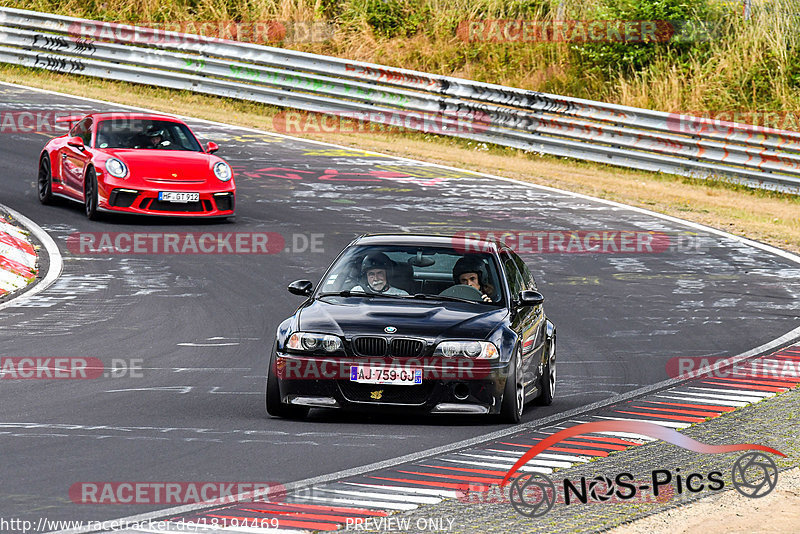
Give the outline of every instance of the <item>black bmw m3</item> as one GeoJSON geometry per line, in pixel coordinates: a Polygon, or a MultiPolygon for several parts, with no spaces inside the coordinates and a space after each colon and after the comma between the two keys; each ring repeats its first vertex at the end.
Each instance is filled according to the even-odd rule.
{"type": "Polygon", "coordinates": [[[543,311],[543,300],[531,272],[519,256],[501,242],[455,237],[402,234],[364,236],[353,241],[341,252],[315,289],[311,281],[301,280],[289,284],[289,291],[307,298],[294,314],[279,325],[267,372],[266,409],[270,415],[291,418],[305,418],[310,407],[413,411],[436,414],[494,414],[508,422],[518,422],[528,401],[551,405],[556,385],[556,330],[543,311]]]}

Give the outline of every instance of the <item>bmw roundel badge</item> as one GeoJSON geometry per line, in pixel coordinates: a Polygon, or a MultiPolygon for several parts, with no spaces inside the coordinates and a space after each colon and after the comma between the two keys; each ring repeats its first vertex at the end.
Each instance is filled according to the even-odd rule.
{"type": "Polygon", "coordinates": [[[397,328],[392,326],[388,326],[384,328],[384,331],[389,334],[392,334],[396,332],[397,330],[397,328]]]}

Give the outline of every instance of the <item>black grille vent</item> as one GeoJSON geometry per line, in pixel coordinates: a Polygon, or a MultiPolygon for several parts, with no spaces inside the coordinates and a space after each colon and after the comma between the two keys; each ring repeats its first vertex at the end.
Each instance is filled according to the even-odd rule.
{"type": "Polygon", "coordinates": [[[234,198],[232,194],[228,194],[224,195],[215,195],[214,197],[215,203],[216,201],[217,210],[222,211],[226,211],[233,210],[234,204],[234,198]]]}
{"type": "Polygon", "coordinates": [[[353,348],[355,353],[360,356],[371,357],[382,357],[386,355],[387,349],[387,342],[385,338],[365,336],[363,337],[357,337],[353,339],[353,348]]]}
{"type": "Polygon", "coordinates": [[[363,384],[347,381],[339,381],[340,390],[346,399],[355,402],[367,402],[381,404],[395,404],[418,405],[424,404],[428,399],[433,391],[434,383],[430,381],[423,381],[423,384],[403,386],[399,385],[383,385],[363,384]]]}
{"type": "Polygon", "coordinates": [[[130,207],[138,196],[138,192],[122,191],[116,189],[112,191],[109,197],[109,204],[112,206],[122,207],[125,208],[130,207]]]}
{"type": "Polygon", "coordinates": [[[403,338],[394,338],[391,343],[390,355],[394,357],[416,357],[421,354],[425,347],[424,341],[415,339],[403,338]]]}

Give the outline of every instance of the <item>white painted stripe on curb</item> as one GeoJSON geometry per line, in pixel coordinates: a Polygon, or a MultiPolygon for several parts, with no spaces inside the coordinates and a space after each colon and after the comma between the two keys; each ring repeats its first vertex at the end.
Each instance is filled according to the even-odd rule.
{"type": "Polygon", "coordinates": [[[396,501],[420,504],[437,504],[441,502],[441,498],[434,497],[414,496],[395,493],[384,493],[363,491],[330,489],[324,488],[315,488],[316,491],[359,497],[381,499],[386,499],[390,501],[396,501]]]}
{"type": "Polygon", "coordinates": [[[741,395],[725,395],[714,393],[705,393],[689,391],[674,391],[670,394],[687,397],[690,396],[696,398],[708,398],[728,401],[737,402],[743,402],[747,404],[763,400],[759,397],[741,395]]]}
{"type": "Polygon", "coordinates": [[[600,416],[596,416],[601,419],[614,420],[627,421],[644,422],[648,422],[671,428],[682,429],[692,426],[688,423],[671,422],[669,421],[633,418],[612,417],[600,416]]]}
{"type": "MultiPolygon", "coordinates": [[[[448,459],[446,458],[441,460],[443,461],[476,467],[477,468],[487,468],[504,469],[507,471],[514,463],[502,464],[476,461],[474,460],[468,460],[448,459]]],[[[519,468],[519,471],[526,472],[534,472],[546,474],[551,474],[554,469],[546,467],[531,466],[536,462],[528,462],[519,468]]]]}
{"type": "Polygon", "coordinates": [[[407,511],[417,509],[418,505],[393,502],[370,501],[366,501],[355,499],[327,497],[323,497],[303,498],[292,495],[292,499],[299,501],[303,501],[302,504],[309,503],[341,504],[356,505],[376,509],[390,509],[407,511]]]}
{"type": "Polygon", "coordinates": [[[723,389],[699,387],[690,386],[687,389],[718,392],[728,394],[736,394],[746,398],[747,397],[755,397],[757,401],[761,399],[767,398],[777,395],[773,392],[766,392],[750,390],[744,390],[729,388],[731,389],[723,389]]]}
{"type": "Polygon", "coordinates": [[[386,490],[391,490],[396,491],[399,493],[406,493],[426,495],[433,495],[445,498],[455,498],[459,496],[459,492],[448,490],[431,489],[415,487],[386,486],[375,484],[369,484],[350,482],[344,482],[343,484],[355,486],[386,490]]]}
{"type": "Polygon", "coordinates": [[[4,256],[6,258],[22,265],[28,268],[35,268],[36,256],[31,254],[24,250],[11,245],[0,242],[0,256],[4,256]]]}
{"type": "MultiPolygon", "coordinates": [[[[575,462],[570,462],[540,459],[541,454],[538,454],[535,460],[531,460],[527,464],[539,465],[543,467],[560,468],[565,468],[573,466],[575,462]]],[[[466,453],[456,453],[460,456],[472,457],[497,462],[506,463],[509,465],[516,463],[516,459],[511,457],[506,458],[502,457],[476,454],[466,453]]]]}
{"type": "Polygon", "coordinates": [[[26,228],[32,234],[42,243],[48,255],[49,264],[47,274],[40,280],[30,290],[3,303],[0,303],[0,310],[9,307],[13,307],[28,300],[46,289],[56,281],[60,275],[63,269],[63,259],[57,245],[48,233],[31,220],[14,210],[4,205],[0,205],[4,210],[10,214],[26,228]]]}
{"type": "Polygon", "coordinates": [[[688,402],[704,404],[709,404],[732,408],[747,406],[749,403],[745,402],[731,401],[724,401],[717,399],[695,396],[689,396],[685,395],[680,397],[672,395],[655,395],[655,397],[672,399],[681,401],[685,403],[688,402]]]}

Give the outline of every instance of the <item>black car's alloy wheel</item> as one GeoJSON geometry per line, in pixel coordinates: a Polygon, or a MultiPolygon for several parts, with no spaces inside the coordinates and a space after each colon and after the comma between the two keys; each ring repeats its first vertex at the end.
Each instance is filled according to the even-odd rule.
{"type": "Polygon", "coordinates": [[[517,351],[509,367],[510,371],[505,386],[500,416],[503,421],[511,423],[519,423],[524,410],[525,399],[524,388],[523,365],[521,353],[517,351]]]}
{"type": "Polygon", "coordinates": [[[46,155],[41,158],[39,169],[37,185],[39,201],[43,204],[49,204],[53,201],[52,188],[52,177],[49,156],[46,155]]]}
{"type": "Polygon", "coordinates": [[[293,419],[301,419],[306,417],[309,411],[308,407],[285,404],[281,401],[275,359],[275,354],[273,354],[270,360],[267,372],[265,399],[265,405],[267,413],[272,416],[293,419]]]}
{"type": "Polygon", "coordinates": [[[541,379],[542,381],[542,392],[537,400],[538,404],[544,405],[548,405],[552,404],[554,398],[556,386],[556,337],[554,333],[548,344],[548,352],[547,361],[544,367],[541,379]]]}

